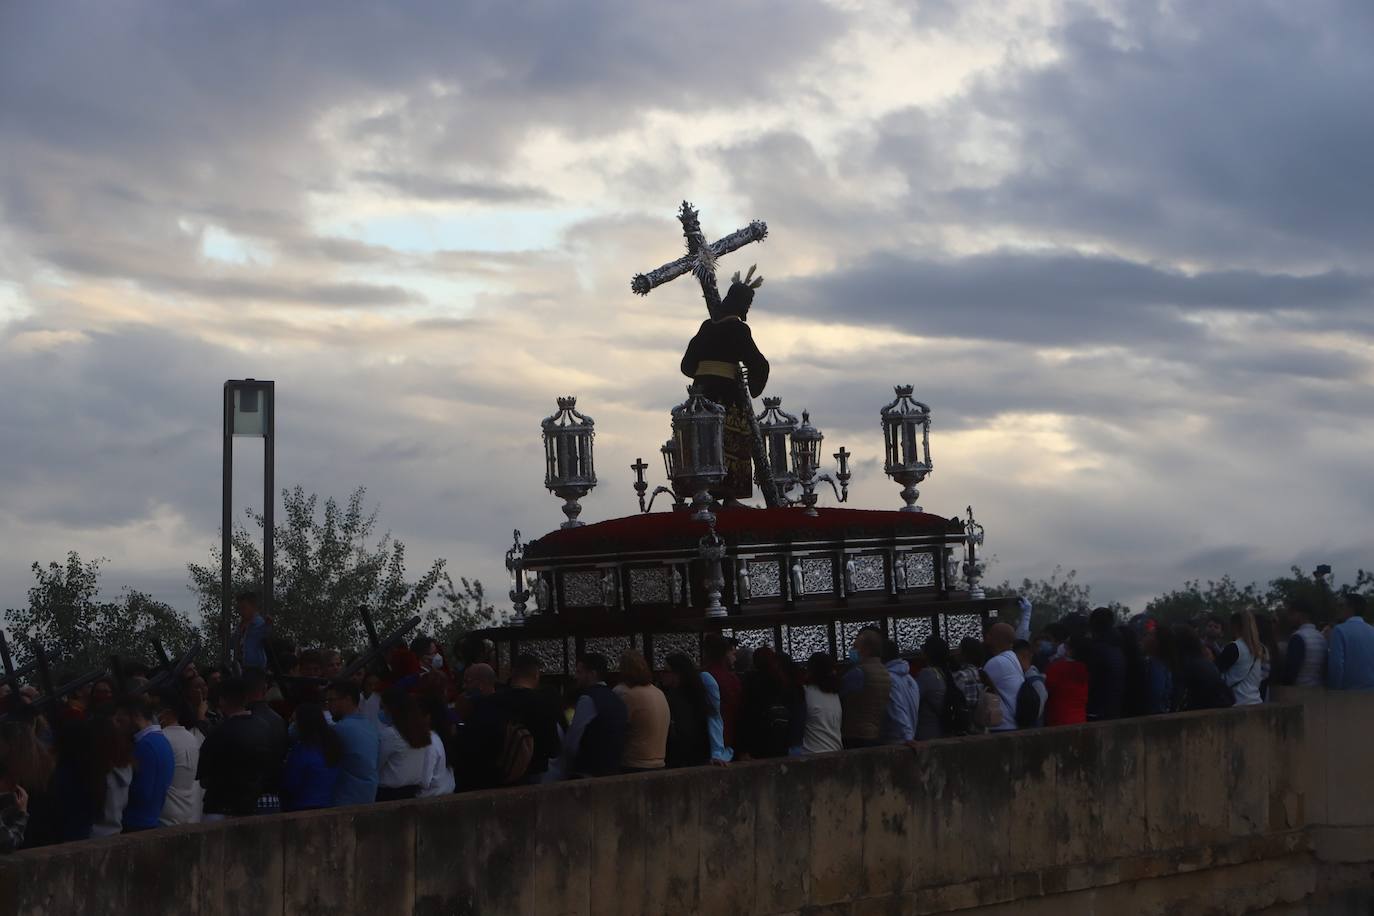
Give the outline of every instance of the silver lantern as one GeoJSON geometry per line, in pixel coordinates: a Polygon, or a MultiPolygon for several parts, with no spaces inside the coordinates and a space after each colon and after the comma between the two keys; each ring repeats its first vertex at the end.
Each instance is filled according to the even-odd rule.
{"type": "Polygon", "coordinates": [[[929,406],[912,398],[914,387],[910,385],[899,385],[894,388],[896,399],[880,411],[885,441],[885,473],[904,487],[901,494],[906,504],[900,511],[913,512],[923,511],[916,503],[919,493],[917,487],[932,470],[929,449],[929,436],[931,413],[929,406]]]}
{"type": "Polygon", "coordinates": [[[576,398],[571,396],[557,398],[558,412],[541,422],[546,458],[545,488],[566,501],[563,510],[568,519],[560,526],[565,529],[583,525],[578,519],[581,509],[578,500],[586,496],[597,484],[593,458],[594,420],[576,411],[576,398]]]}
{"type": "Polygon", "coordinates": [[[789,468],[789,459],[791,451],[791,438],[799,424],[797,417],[781,410],[781,397],[763,397],[764,411],[757,416],[757,422],[762,438],[766,462],[771,471],[779,496],[785,498],[789,490],[799,482],[789,468]]]}
{"type": "Polygon", "coordinates": [[[803,490],[800,501],[805,507],[805,514],[814,517],[819,515],[815,507],[818,499],[815,490],[819,483],[826,482],[831,485],[839,502],[847,502],[847,485],[851,475],[848,469],[849,452],[843,446],[835,455],[840,467],[838,475],[819,470],[819,464],[823,434],[809,422],[809,411],[803,411],[802,423],[791,433],[791,444],[792,474],[803,490]]]}
{"type": "Polygon", "coordinates": [[[694,520],[713,521],[710,490],[724,481],[727,471],[724,458],[723,436],[726,408],[705,398],[694,385],[688,389],[688,399],[672,409],[673,437],[670,450],[665,451],[665,461],[671,474],[674,489],[693,494],[694,520]]]}

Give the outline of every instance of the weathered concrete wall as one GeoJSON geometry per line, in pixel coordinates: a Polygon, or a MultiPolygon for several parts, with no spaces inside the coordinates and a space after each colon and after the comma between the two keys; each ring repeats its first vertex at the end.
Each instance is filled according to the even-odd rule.
{"type": "Polygon", "coordinates": [[[1337,800],[1348,783],[1370,783],[1370,736],[1365,733],[1358,760],[1333,761],[1326,744],[1338,718],[1369,719],[1374,697],[1361,707],[1285,705],[934,742],[916,751],[894,748],[528,788],[190,827],[25,852],[0,860],[0,914],[123,913],[281,914],[366,913],[710,914],[1043,913],[1311,912],[1313,897],[1362,899],[1358,878],[1323,884],[1306,825],[1314,812],[1334,826],[1374,827],[1374,786],[1354,807],[1337,800]],[[1304,715],[1319,724],[1305,740],[1304,715]]]}

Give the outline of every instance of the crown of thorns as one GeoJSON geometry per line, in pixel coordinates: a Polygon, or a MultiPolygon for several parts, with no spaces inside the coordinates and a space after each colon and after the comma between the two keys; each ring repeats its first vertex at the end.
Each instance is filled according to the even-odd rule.
{"type": "Polygon", "coordinates": [[[740,272],[736,271],[732,277],[732,284],[741,284],[751,289],[757,289],[763,284],[764,280],[762,274],[755,278],[756,265],[751,265],[745,277],[741,279],[740,272]]]}

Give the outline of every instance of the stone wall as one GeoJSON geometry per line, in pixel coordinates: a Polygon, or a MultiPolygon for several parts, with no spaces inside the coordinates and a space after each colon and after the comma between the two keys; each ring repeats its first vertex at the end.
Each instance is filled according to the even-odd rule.
{"type": "MultiPolygon", "coordinates": [[[[526,788],[189,827],[25,852],[0,860],[0,913],[400,914],[677,914],[1062,913],[1315,912],[1342,899],[1362,902],[1370,878],[1357,849],[1337,879],[1325,880],[1307,821],[1349,834],[1374,827],[1369,734],[1352,755],[1335,736],[1369,721],[1374,698],[1319,695],[1291,704],[931,742],[918,751],[892,748],[526,788]],[[1361,786],[1357,804],[1346,803],[1355,784],[1361,786]]],[[[1322,833],[1329,845],[1342,846],[1341,835],[1322,833]]]]}

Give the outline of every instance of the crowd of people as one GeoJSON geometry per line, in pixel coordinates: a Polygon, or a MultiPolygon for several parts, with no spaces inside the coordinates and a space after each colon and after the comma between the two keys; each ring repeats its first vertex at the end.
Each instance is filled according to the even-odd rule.
{"type": "MultiPolygon", "coordinates": [[[[954,647],[934,635],[909,659],[877,628],[860,629],[842,661],[820,652],[800,661],[765,646],[751,651],[717,634],[703,640],[700,668],[688,654],[669,654],[658,672],[633,648],[622,653],[615,666],[595,652],[578,657],[572,684],[547,686],[536,656],[517,655],[503,684],[492,664],[491,644],[476,638],[456,647],[452,665],[437,641],[424,635],[390,653],[384,672],[360,669],[347,678],[341,652],[276,645],[282,678],[250,663],[238,671],[186,669],[149,687],[147,670],[129,671],[121,684],[102,679],[41,712],[28,706],[21,690],[0,699],[0,851],[227,818],[430,796],[480,789],[890,745],[916,745],[929,739],[1265,702],[1273,683],[1374,690],[1374,637],[1361,596],[1345,597],[1338,623],[1319,632],[1301,603],[1286,608],[1282,643],[1278,619],[1247,611],[1186,625],[1163,626],[1143,616],[1123,624],[1108,608],[1068,615],[1031,636],[1031,606],[1022,600],[1016,625],[998,622],[954,647]]],[[[240,633],[257,635],[243,661],[263,661],[268,639],[249,601],[240,633]]]]}

